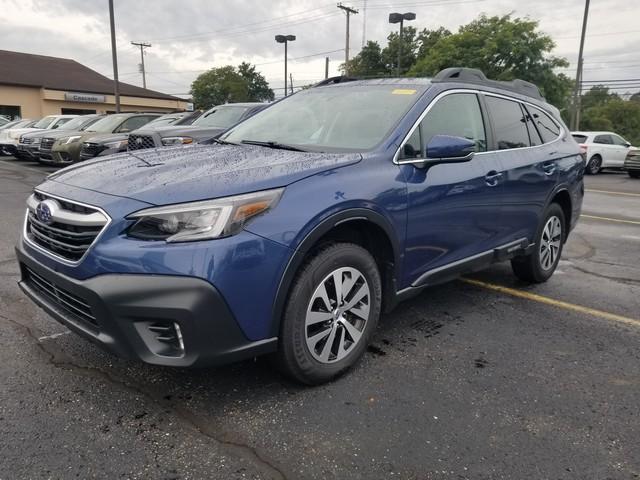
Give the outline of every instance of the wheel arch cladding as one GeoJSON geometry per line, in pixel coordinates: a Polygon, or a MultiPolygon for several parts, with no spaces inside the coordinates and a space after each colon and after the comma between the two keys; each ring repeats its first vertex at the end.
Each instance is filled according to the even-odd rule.
{"type": "Polygon", "coordinates": [[[551,200],[550,204],[557,203],[562,209],[565,217],[564,234],[564,240],[568,239],[568,235],[572,220],[572,203],[570,195],[568,191],[563,189],[556,193],[551,200]]]}
{"type": "Polygon", "coordinates": [[[360,245],[371,253],[379,267],[383,288],[383,309],[389,310],[395,303],[396,283],[399,273],[398,269],[401,264],[400,249],[396,238],[391,227],[383,216],[371,210],[365,209],[350,209],[329,217],[311,231],[299,245],[287,266],[280,282],[273,308],[271,334],[276,337],[279,333],[281,319],[294,278],[308,256],[313,254],[325,244],[335,242],[346,242],[360,245]]]}

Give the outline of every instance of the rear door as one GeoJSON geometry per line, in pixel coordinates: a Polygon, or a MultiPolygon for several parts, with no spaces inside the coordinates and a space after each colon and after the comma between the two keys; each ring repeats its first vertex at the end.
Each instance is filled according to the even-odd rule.
{"type": "Polygon", "coordinates": [[[517,100],[495,95],[487,94],[484,97],[493,129],[495,156],[500,161],[503,172],[501,196],[502,206],[499,238],[501,242],[507,243],[525,238],[532,243],[543,211],[547,201],[558,181],[558,164],[559,156],[558,149],[553,147],[553,143],[559,139],[562,131],[559,125],[540,109],[531,105],[525,105],[517,100]]]}

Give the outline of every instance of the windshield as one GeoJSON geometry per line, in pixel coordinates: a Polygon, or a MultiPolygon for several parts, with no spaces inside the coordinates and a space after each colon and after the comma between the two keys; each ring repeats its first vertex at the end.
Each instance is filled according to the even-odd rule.
{"type": "Polygon", "coordinates": [[[193,122],[192,126],[205,127],[210,127],[227,128],[238,122],[242,116],[250,107],[242,106],[223,105],[214,108],[204,114],[193,122]]]}
{"type": "Polygon", "coordinates": [[[33,125],[33,128],[45,129],[48,128],[50,124],[54,121],[54,117],[50,116],[48,116],[43,118],[33,125]]]}
{"type": "Polygon", "coordinates": [[[362,151],[369,150],[381,143],[391,130],[415,103],[426,87],[414,86],[400,88],[396,85],[364,85],[360,84],[321,87],[304,90],[260,112],[232,129],[222,137],[226,141],[239,143],[245,140],[268,142],[275,142],[313,151],[362,151]]]}
{"type": "Polygon", "coordinates": [[[87,123],[95,117],[88,118],[80,116],[82,117],[73,118],[66,123],[59,127],[58,130],[70,130],[72,131],[79,130],[87,123]]]}
{"type": "Polygon", "coordinates": [[[171,125],[183,117],[171,116],[163,117],[165,116],[156,119],[152,121],[145,125],[145,129],[150,128],[154,128],[171,125]]]}
{"type": "Polygon", "coordinates": [[[96,122],[84,131],[90,132],[105,133],[110,133],[118,127],[128,116],[126,115],[121,115],[116,114],[107,116],[96,122]]]}

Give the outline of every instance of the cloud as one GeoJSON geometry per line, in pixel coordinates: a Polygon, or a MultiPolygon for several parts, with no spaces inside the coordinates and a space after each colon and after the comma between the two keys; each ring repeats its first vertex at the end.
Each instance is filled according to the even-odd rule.
{"type": "MultiPolygon", "coordinates": [[[[198,73],[212,67],[248,61],[255,64],[276,89],[284,84],[282,67],[283,47],[274,41],[274,34],[293,34],[298,37],[289,47],[290,68],[295,84],[308,83],[322,78],[324,74],[324,55],[294,60],[298,58],[330,51],[331,65],[330,73],[335,75],[344,55],[345,18],[334,2],[303,0],[236,0],[224,3],[207,0],[114,0],[117,32],[119,68],[123,81],[141,85],[141,77],[138,72],[139,50],[130,45],[130,41],[147,41],[153,43],[146,56],[149,87],[170,93],[186,93],[198,73]]],[[[2,48],[33,53],[73,58],[107,75],[112,75],[107,1],[61,0],[54,2],[43,0],[0,0],[0,21],[2,25],[2,48]]],[[[511,12],[518,16],[539,20],[541,29],[557,40],[556,54],[567,57],[574,65],[576,61],[584,0],[522,2],[514,0],[368,0],[366,15],[367,38],[384,43],[387,35],[398,27],[387,22],[390,11],[414,11],[418,18],[411,24],[419,29],[444,26],[454,31],[480,14],[501,15],[511,12]]],[[[633,78],[640,60],[640,54],[635,47],[640,37],[636,21],[638,10],[634,3],[623,0],[603,0],[592,5],[585,55],[585,79],[633,78]]],[[[351,54],[357,54],[361,44],[364,18],[364,0],[343,2],[360,10],[351,20],[351,54]]]]}

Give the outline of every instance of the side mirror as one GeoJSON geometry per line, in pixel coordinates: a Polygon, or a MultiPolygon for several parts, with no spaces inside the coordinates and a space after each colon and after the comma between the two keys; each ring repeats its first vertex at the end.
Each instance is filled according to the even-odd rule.
{"type": "Polygon", "coordinates": [[[625,146],[628,148],[629,148],[633,145],[631,143],[627,142],[625,142],[625,146]]]}
{"type": "Polygon", "coordinates": [[[429,142],[426,149],[426,162],[431,163],[465,162],[472,159],[475,153],[476,143],[466,138],[446,135],[435,135],[429,142]]]}

